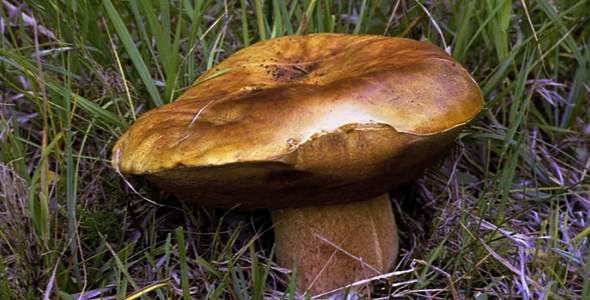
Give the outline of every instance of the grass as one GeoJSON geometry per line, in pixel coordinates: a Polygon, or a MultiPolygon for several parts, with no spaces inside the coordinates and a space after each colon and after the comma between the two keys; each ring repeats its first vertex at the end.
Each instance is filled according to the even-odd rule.
{"type": "Polygon", "coordinates": [[[445,48],[471,72],[483,90],[486,106],[475,122],[468,127],[446,159],[427,171],[424,177],[391,193],[402,236],[402,254],[395,269],[401,271],[391,283],[375,280],[376,289],[367,299],[590,299],[590,102],[590,0],[486,1],[337,1],[315,0],[287,1],[205,1],[107,0],[95,1],[3,0],[0,12],[0,243],[0,299],[296,299],[289,272],[272,263],[272,240],[265,212],[243,213],[184,205],[139,178],[129,178],[131,187],[109,166],[110,151],[117,137],[143,112],[173,100],[187,88],[197,76],[232,53],[260,40],[298,33],[339,32],[401,36],[427,41],[445,48]]]}

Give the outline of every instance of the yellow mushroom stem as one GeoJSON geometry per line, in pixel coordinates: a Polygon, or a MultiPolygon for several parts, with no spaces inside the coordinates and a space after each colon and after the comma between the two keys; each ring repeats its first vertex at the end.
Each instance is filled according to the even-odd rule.
{"type": "Polygon", "coordinates": [[[301,291],[307,290],[313,294],[324,293],[367,278],[387,272],[394,263],[398,254],[398,234],[389,196],[385,194],[368,200],[346,204],[289,209],[271,210],[274,227],[276,258],[279,265],[297,270],[298,278],[298,286],[301,291]]]}

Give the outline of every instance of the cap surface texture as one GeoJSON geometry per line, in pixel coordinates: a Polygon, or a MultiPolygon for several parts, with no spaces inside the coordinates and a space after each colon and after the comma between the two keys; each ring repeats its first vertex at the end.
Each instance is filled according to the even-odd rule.
{"type": "Polygon", "coordinates": [[[343,203],[361,200],[380,195],[416,177],[436,158],[449,148],[463,126],[480,111],[483,101],[480,89],[467,72],[445,52],[436,46],[407,39],[365,35],[313,34],[301,36],[289,36],[258,43],[237,52],[203,75],[176,101],[145,113],[118,141],[113,151],[113,165],[124,173],[143,175],[160,187],[183,200],[209,206],[240,209],[283,208],[343,203]],[[212,76],[225,68],[230,70],[217,76],[212,76]]]}

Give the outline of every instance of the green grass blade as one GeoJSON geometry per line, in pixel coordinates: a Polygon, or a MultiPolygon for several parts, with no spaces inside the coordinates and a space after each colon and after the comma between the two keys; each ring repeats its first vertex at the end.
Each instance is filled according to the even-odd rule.
{"type": "Polygon", "coordinates": [[[181,277],[181,282],[182,292],[184,299],[190,299],[190,293],[188,265],[187,255],[184,236],[184,231],[182,227],[178,227],[175,231],[176,238],[178,247],[178,255],[180,267],[181,277]]]}
{"type": "Polygon", "coordinates": [[[267,35],[266,32],[266,28],[264,20],[262,4],[262,0],[254,0],[254,3],[256,18],[258,28],[259,38],[262,41],[266,40],[267,35]]]}
{"type": "Polygon", "coordinates": [[[149,94],[150,94],[153,105],[158,106],[163,105],[163,102],[156,88],[151,76],[148,68],[141,56],[134,42],[121,17],[110,0],[101,0],[111,21],[123,45],[139,74],[149,94]]]}

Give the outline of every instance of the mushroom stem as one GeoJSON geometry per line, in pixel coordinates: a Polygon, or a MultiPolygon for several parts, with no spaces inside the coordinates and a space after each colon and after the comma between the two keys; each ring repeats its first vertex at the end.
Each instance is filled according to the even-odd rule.
{"type": "Polygon", "coordinates": [[[328,292],[359,280],[387,272],[396,260],[398,252],[398,237],[396,225],[388,195],[385,194],[368,200],[348,204],[275,210],[271,211],[274,226],[276,258],[280,266],[293,268],[298,273],[298,286],[301,291],[307,290],[314,294],[328,292]]]}

